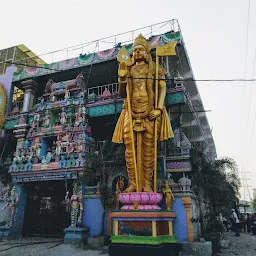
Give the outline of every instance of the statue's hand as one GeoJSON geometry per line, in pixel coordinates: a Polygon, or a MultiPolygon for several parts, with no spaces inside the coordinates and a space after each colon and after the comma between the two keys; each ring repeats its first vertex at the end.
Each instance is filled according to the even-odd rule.
{"type": "Polygon", "coordinates": [[[118,73],[119,77],[126,77],[128,73],[127,65],[123,62],[121,62],[119,66],[118,73]]]}
{"type": "Polygon", "coordinates": [[[153,120],[160,116],[161,114],[161,110],[157,109],[156,110],[152,110],[149,115],[149,120],[153,120]]]}

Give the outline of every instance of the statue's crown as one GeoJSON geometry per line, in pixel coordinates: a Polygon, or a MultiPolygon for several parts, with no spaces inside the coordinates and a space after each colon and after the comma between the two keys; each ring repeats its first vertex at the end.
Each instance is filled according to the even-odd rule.
{"type": "Polygon", "coordinates": [[[139,34],[135,39],[133,44],[133,48],[134,47],[138,45],[140,45],[144,46],[148,54],[151,50],[151,45],[147,40],[142,34],[139,34]]]}

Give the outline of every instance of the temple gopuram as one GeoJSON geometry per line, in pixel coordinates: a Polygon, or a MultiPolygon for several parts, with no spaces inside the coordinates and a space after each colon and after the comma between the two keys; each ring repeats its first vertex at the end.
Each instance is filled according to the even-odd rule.
{"type": "MultiPolygon", "coordinates": [[[[195,80],[178,21],[172,19],[166,23],[154,25],[145,28],[122,34],[127,36],[125,41],[117,35],[104,39],[92,41],[96,46],[93,52],[82,53],[75,57],[51,63],[42,62],[38,63],[13,61],[0,77],[0,127],[1,131],[0,148],[1,188],[0,210],[0,233],[2,237],[37,236],[57,236],[65,238],[66,243],[86,244],[88,237],[104,236],[109,246],[109,255],[119,255],[121,249],[132,250],[141,245],[165,254],[165,250],[178,251],[182,241],[195,241],[201,234],[200,219],[209,212],[207,201],[203,203],[204,212],[200,212],[198,196],[194,193],[191,178],[191,150],[198,147],[210,162],[217,157],[214,142],[201,98],[195,80]],[[143,90],[143,86],[152,88],[152,98],[156,95],[159,99],[158,103],[152,99],[153,112],[141,112],[146,103],[136,96],[136,91],[143,90]],[[100,45],[105,41],[112,41],[111,47],[101,49],[100,45]],[[159,50],[172,45],[172,54],[159,50]],[[145,52],[145,60],[140,70],[141,52],[145,52]],[[117,143],[111,142],[114,133],[121,140],[117,143]],[[164,128],[170,134],[161,139],[164,128]],[[123,93],[120,92],[121,84],[125,84],[123,93]],[[159,89],[155,89],[155,80],[159,89]],[[150,164],[146,173],[147,162],[150,164]],[[161,119],[159,128],[157,122],[161,119]],[[144,149],[144,156],[140,150],[144,149]],[[120,54],[122,48],[125,52],[120,54]]],[[[32,55],[31,59],[39,57],[32,55]]]]}

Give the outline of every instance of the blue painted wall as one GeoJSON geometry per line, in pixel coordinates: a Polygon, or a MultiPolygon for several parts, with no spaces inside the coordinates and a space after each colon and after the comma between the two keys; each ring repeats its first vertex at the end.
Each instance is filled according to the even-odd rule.
{"type": "Polygon", "coordinates": [[[175,197],[175,200],[173,200],[172,205],[172,209],[176,214],[177,215],[176,219],[174,223],[174,233],[179,243],[180,242],[187,241],[188,239],[187,221],[186,218],[186,210],[182,200],[180,197],[175,197]]]}
{"type": "Polygon", "coordinates": [[[27,194],[24,188],[24,186],[17,184],[16,183],[15,188],[16,191],[19,195],[19,200],[16,209],[16,213],[14,218],[14,222],[12,226],[10,228],[9,236],[7,237],[20,237],[22,234],[24,219],[25,206],[26,204],[27,194]]]}
{"type": "Polygon", "coordinates": [[[102,228],[102,218],[103,210],[101,201],[100,196],[98,197],[87,198],[83,199],[83,226],[88,226],[90,229],[89,236],[97,236],[101,234],[102,228]]]}

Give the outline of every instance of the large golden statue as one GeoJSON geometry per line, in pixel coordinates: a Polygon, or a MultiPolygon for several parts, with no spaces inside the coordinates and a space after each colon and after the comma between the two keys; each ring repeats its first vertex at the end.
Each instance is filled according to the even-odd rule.
{"type": "Polygon", "coordinates": [[[133,46],[133,57],[131,58],[125,48],[122,48],[119,53],[118,59],[120,63],[118,71],[119,93],[124,99],[123,109],[120,116],[115,129],[112,140],[115,143],[125,143],[126,147],[125,157],[129,179],[129,186],[125,192],[143,192],[152,192],[152,182],[154,161],[156,158],[156,143],[157,139],[161,141],[167,140],[173,137],[173,134],[168,115],[164,105],[165,96],[166,94],[165,69],[161,66],[152,61],[151,52],[151,44],[140,34],[135,40],[133,46]]]}
{"type": "Polygon", "coordinates": [[[4,126],[5,122],[5,118],[6,104],[7,99],[5,90],[2,84],[0,82],[0,132],[4,126]]]}

